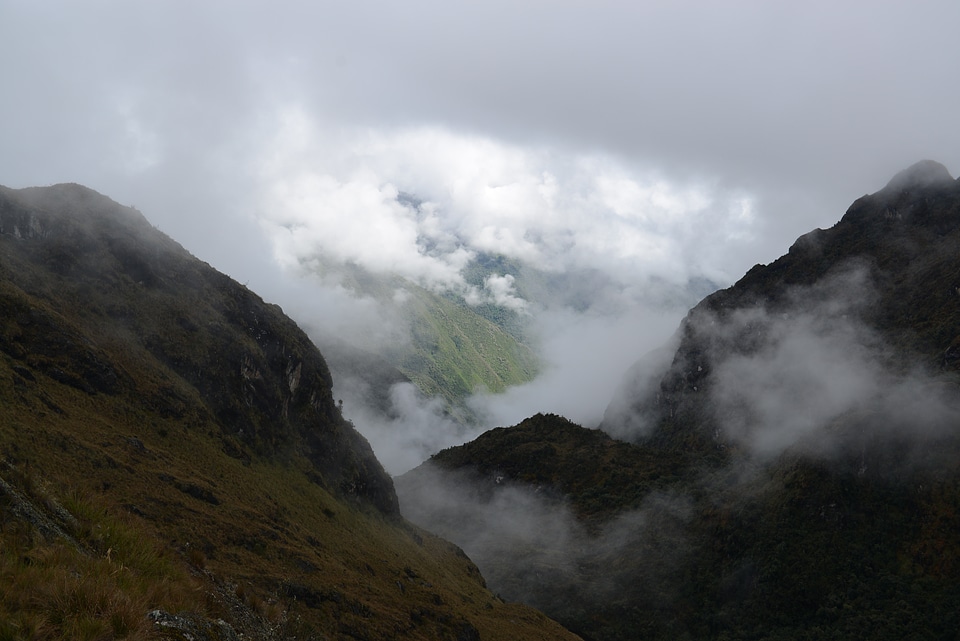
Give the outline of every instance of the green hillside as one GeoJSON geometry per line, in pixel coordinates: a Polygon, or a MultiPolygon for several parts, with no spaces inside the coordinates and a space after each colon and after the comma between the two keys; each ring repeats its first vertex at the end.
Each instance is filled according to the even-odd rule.
{"type": "MultiPolygon", "coordinates": [[[[392,310],[409,331],[409,342],[399,342],[377,354],[417,385],[425,395],[442,397],[447,403],[451,412],[461,420],[469,420],[469,411],[463,403],[469,396],[480,391],[499,393],[512,386],[528,382],[538,373],[538,360],[532,348],[526,344],[523,333],[524,321],[516,312],[492,304],[470,305],[461,296],[451,293],[436,293],[397,276],[377,276],[357,266],[348,266],[337,271],[344,285],[361,295],[371,297],[392,310]],[[403,302],[396,302],[397,291],[403,291],[403,302]]],[[[489,275],[489,270],[473,271],[489,275]]],[[[349,363],[344,363],[345,369],[350,369],[349,363]]]]}
{"type": "Polygon", "coordinates": [[[428,395],[439,394],[455,405],[476,391],[502,392],[508,387],[530,381],[537,374],[537,360],[532,350],[498,325],[480,315],[478,311],[445,297],[416,287],[405,309],[411,324],[413,352],[391,354],[399,368],[428,395]]]}

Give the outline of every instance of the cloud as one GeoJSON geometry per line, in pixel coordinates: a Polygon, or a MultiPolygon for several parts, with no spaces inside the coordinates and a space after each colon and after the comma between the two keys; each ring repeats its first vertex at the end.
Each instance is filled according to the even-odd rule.
{"type": "Polygon", "coordinates": [[[479,478],[464,470],[447,471],[428,463],[395,481],[404,517],[458,544],[479,567],[490,588],[506,599],[566,613],[567,618],[575,618],[574,611],[595,611],[627,604],[635,608],[641,603],[662,608],[674,598],[678,569],[694,548],[685,527],[691,516],[691,503],[687,498],[653,491],[638,508],[589,527],[575,517],[568,503],[549,488],[516,484],[501,476],[479,478]]]}
{"type": "MultiPolygon", "coordinates": [[[[703,184],[673,183],[655,171],[629,167],[621,161],[602,155],[567,154],[551,148],[526,148],[488,138],[452,132],[443,128],[365,129],[330,136],[305,112],[293,107],[281,114],[278,132],[264,152],[260,175],[261,193],[260,218],[280,263],[291,267],[321,258],[329,263],[355,263],[377,273],[392,272],[428,286],[464,287],[460,271],[479,252],[506,255],[542,270],[599,269],[622,282],[642,280],[654,275],[677,282],[709,270],[718,244],[740,243],[750,238],[753,216],[750,196],[703,184]]],[[[504,273],[485,283],[491,295],[518,307],[504,273]]]]}
{"type": "Polygon", "coordinates": [[[875,295],[868,270],[850,265],[814,286],[792,289],[785,304],[736,310],[721,320],[710,314],[695,320],[702,345],[713,343],[709,379],[703,384],[719,422],[718,441],[739,444],[763,461],[792,448],[819,457],[834,457],[853,443],[878,442],[920,445],[928,439],[946,435],[946,428],[960,418],[957,391],[915,364],[905,365],[865,319],[875,295]]]}
{"type": "MultiPolygon", "coordinates": [[[[484,281],[484,290],[488,293],[493,304],[520,312],[525,312],[528,306],[528,302],[518,296],[515,286],[515,278],[512,274],[498,275],[495,274],[487,277],[484,281]]],[[[478,295],[475,300],[483,301],[478,295]]],[[[466,302],[470,303],[472,299],[468,298],[466,302]]]]}
{"type": "Polygon", "coordinates": [[[402,474],[412,469],[438,451],[474,439],[482,430],[478,428],[468,428],[449,416],[441,398],[425,398],[412,383],[397,383],[389,386],[386,411],[376,410],[370,400],[371,390],[365,388],[366,383],[356,378],[340,376],[334,380],[334,395],[344,402],[343,413],[368,440],[387,472],[392,475],[402,474]]]}
{"type": "Polygon", "coordinates": [[[754,453],[764,457],[774,456],[791,446],[825,430],[830,423],[846,414],[883,399],[885,377],[878,357],[864,340],[857,322],[832,317],[829,321],[806,311],[783,318],[772,318],[761,309],[738,315],[733,324],[749,323],[764,327],[763,345],[755,352],[734,355],[718,364],[713,374],[712,398],[721,417],[723,439],[746,443],[754,453]]]}
{"type": "MultiPolygon", "coordinates": [[[[462,284],[462,266],[479,252],[502,252],[545,270],[582,275],[595,312],[640,313],[638,290],[657,278],[677,284],[699,274],[722,284],[780,254],[800,233],[832,223],[852,200],[919,157],[958,165],[957,83],[946,82],[957,54],[952,28],[960,18],[955,2],[809,7],[752,2],[720,7],[711,3],[531,2],[402,3],[159,3],[143,6],[112,0],[84,3],[7,1],[0,27],[0,58],[19,61],[4,80],[7,100],[0,104],[0,183],[15,186],[79,181],[139,210],[189,250],[289,310],[304,324],[324,324],[378,346],[402,336],[387,306],[356,298],[335,279],[312,289],[297,280],[304,269],[315,275],[318,260],[396,271],[431,288],[461,288],[461,295],[539,313],[501,273],[476,290],[462,284]]],[[[584,336],[544,356],[558,374],[584,344],[604,340],[584,336]]],[[[575,392],[602,374],[571,369],[558,389],[575,392]]],[[[648,338],[625,336],[624,353],[642,354],[648,338]]],[[[607,332],[608,322],[585,318],[583,324],[607,332]]]]}
{"type": "MultiPolygon", "coordinates": [[[[544,373],[533,382],[495,396],[480,394],[469,401],[485,426],[513,424],[539,411],[557,412],[594,426],[622,374],[637,357],[663,340],[694,298],[684,293],[688,278],[722,272],[709,267],[716,248],[749,239],[754,221],[750,196],[703,183],[682,184],[602,154],[571,154],[547,147],[530,148],[437,127],[390,129],[331,129],[298,107],[281,110],[276,131],[264,147],[258,170],[260,224],[272,244],[275,260],[292,274],[321,278],[316,287],[338,286],[337,270],[353,264],[376,274],[395,274],[433,290],[457,292],[470,304],[492,303],[525,314],[544,373]],[[540,274],[523,292],[518,287],[518,274],[492,273],[478,286],[466,284],[463,268],[480,253],[492,253],[520,261],[540,274]],[[549,287],[536,286],[545,273],[557,275],[549,287]]],[[[386,418],[367,413],[354,419],[382,458],[415,462],[408,452],[431,453],[422,443],[445,447],[465,437],[449,424],[425,418],[425,425],[438,426],[457,437],[442,437],[431,426],[429,438],[409,420],[387,419],[393,428],[380,429],[386,418]],[[398,435],[400,429],[411,429],[410,440],[398,435]]],[[[436,417],[428,401],[406,414],[436,417]]],[[[372,349],[371,341],[355,331],[361,347],[372,349]]],[[[310,322],[323,324],[323,315],[310,322]]]]}
{"type": "Polygon", "coordinates": [[[498,395],[477,394],[468,401],[487,426],[510,426],[539,412],[557,413],[583,425],[594,426],[600,423],[604,409],[628,368],[643,354],[664,341],[679,321],[682,313],[679,308],[664,308],[638,304],[612,313],[579,313],[568,308],[544,311],[534,319],[532,333],[539,336],[538,351],[542,359],[542,374],[532,382],[514,387],[498,395]]]}

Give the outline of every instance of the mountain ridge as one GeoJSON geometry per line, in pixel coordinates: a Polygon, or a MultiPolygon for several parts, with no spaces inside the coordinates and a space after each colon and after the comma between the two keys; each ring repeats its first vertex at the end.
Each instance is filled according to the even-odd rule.
{"type": "Polygon", "coordinates": [[[900,173],[877,193],[856,200],[834,227],[803,235],[781,259],[750,269],[735,285],[705,297],[684,319],[668,352],[639,364],[606,413],[601,429],[630,441],[617,444],[605,434],[575,426],[558,416],[540,415],[439,454],[396,481],[402,505],[415,521],[462,545],[496,588],[513,597],[522,595],[587,639],[920,638],[952,638],[956,631],[960,578],[960,385],[956,360],[959,319],[960,186],[938,163],[922,162],[900,173]],[[602,448],[575,443],[607,442],[602,448]]]}
{"type": "Polygon", "coordinates": [[[577,638],[537,611],[500,600],[485,588],[483,578],[461,550],[402,519],[391,480],[364,439],[342,415],[332,395],[330,372],[322,355],[283,311],[194,257],[133,210],[78,184],[19,190],[0,188],[0,583],[0,634],[5,638],[324,639],[577,638]]]}

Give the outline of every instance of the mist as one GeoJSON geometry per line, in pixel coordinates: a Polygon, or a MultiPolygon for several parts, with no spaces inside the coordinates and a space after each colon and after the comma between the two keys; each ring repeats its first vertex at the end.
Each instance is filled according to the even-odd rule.
{"type": "MultiPolygon", "coordinates": [[[[686,335],[698,341],[687,357],[674,360],[682,331],[631,368],[624,389],[608,410],[602,428],[614,436],[653,448],[646,439],[659,427],[658,395],[676,393],[695,406],[690,423],[672,427],[676,431],[713,428],[711,449],[729,456],[695,461],[663,489],[651,489],[638,500],[619,497],[624,510],[608,518],[579,518],[558,488],[545,484],[512,482],[505,473],[480,474],[467,467],[447,471],[431,461],[396,480],[402,510],[409,519],[456,542],[475,560],[492,588],[506,597],[548,609],[552,616],[571,621],[590,620],[584,613],[602,609],[630,621],[628,611],[682,612],[676,586],[711,546],[728,545],[711,539],[720,527],[715,510],[756,510],[780,490],[786,469],[828,470],[839,487],[875,480],[881,488],[910,477],[912,482],[956,467],[956,427],[960,422],[960,395],[956,384],[893,348],[870,320],[879,296],[870,267],[856,261],[842,265],[812,286],[796,286],[759,304],[715,312],[701,306],[684,320],[686,335]],[[678,392],[659,387],[662,379],[677,364],[707,373],[678,392]]],[[[752,549],[719,578],[718,588],[734,603],[752,589],[752,549]]],[[[537,474],[528,465],[519,474],[537,474]]]]}
{"type": "Polygon", "coordinates": [[[388,472],[397,476],[413,468],[441,449],[465,443],[490,428],[513,425],[538,412],[558,413],[584,425],[598,426],[614,392],[633,363],[644,353],[663,344],[674,330],[694,297],[688,291],[670,288],[677,297],[675,301],[619,299],[614,309],[599,303],[582,312],[557,302],[553,307],[530,304],[527,319],[530,342],[540,361],[541,372],[533,381],[496,394],[480,391],[464,400],[471,413],[470,420],[455,417],[443,398],[426,396],[408,380],[376,380],[375,371],[391,367],[384,361],[369,364],[366,360],[411,341],[401,302],[385,304],[352,293],[341,286],[330,287],[308,278],[298,287],[287,290],[290,296],[282,307],[306,329],[325,355],[334,375],[334,397],[343,401],[343,413],[369,441],[388,472]],[[347,343],[352,351],[342,354],[337,342],[347,343]],[[356,371],[357,367],[366,368],[366,373],[356,371]]]}
{"type": "MultiPolygon", "coordinates": [[[[654,306],[629,289],[665,282],[677,292],[696,279],[727,285],[752,265],[774,259],[797,235],[827,223],[867,186],[922,156],[956,165],[960,147],[955,119],[958,84],[949,82],[958,53],[952,26],[960,20],[957,4],[771,7],[768,3],[595,3],[389,3],[237,3],[136,5],[110,0],[88,4],[6,1],[0,23],[0,56],[12,62],[0,111],[0,183],[16,187],[77,181],[136,208],[188,250],[284,308],[302,325],[336,335],[372,353],[409,339],[393,307],[360,295],[336,277],[343,265],[396,275],[424,287],[529,313],[538,335],[543,377],[498,399],[480,395],[471,402],[490,425],[513,422],[533,411],[556,411],[594,425],[619,375],[637,358],[669,336],[671,319],[697,301],[654,306]],[[588,308],[523,296],[506,274],[496,274],[480,286],[465,284],[462,267],[480,252],[502,254],[549,273],[598,273],[616,285],[616,308],[594,295],[588,308]]],[[[432,399],[424,399],[424,416],[434,415],[432,399]]],[[[363,404],[345,402],[345,410],[360,412],[363,404]]]]}
{"type": "MultiPolygon", "coordinates": [[[[948,435],[960,419],[960,397],[955,386],[917,362],[905,361],[873,327],[870,310],[878,295],[871,270],[855,262],[840,267],[812,287],[793,287],[781,304],[740,309],[721,320],[708,314],[695,320],[700,339],[713,344],[709,380],[704,386],[718,421],[717,441],[742,446],[760,461],[772,460],[789,450],[825,460],[839,457],[852,447],[862,452],[868,442],[873,449],[898,448],[904,458],[912,448],[929,448],[930,441],[948,435]]],[[[861,473],[868,472],[865,458],[861,463],[861,473]]]]}
{"type": "Polygon", "coordinates": [[[545,312],[536,319],[534,332],[543,337],[537,346],[543,362],[543,373],[530,383],[514,387],[499,395],[477,394],[467,401],[489,427],[513,425],[539,412],[559,414],[582,425],[594,427],[600,424],[607,405],[628,370],[641,355],[665,342],[685,311],[677,307],[648,307],[639,305],[615,314],[580,313],[567,309],[545,312]]]}
{"type": "Polygon", "coordinates": [[[622,375],[639,356],[662,343],[688,308],[702,295],[703,285],[728,276],[712,266],[718,238],[727,244],[749,243],[754,223],[751,198],[745,193],[703,183],[676,184],[654,170],[642,170],[610,157],[564,153],[547,147],[531,150],[476,136],[464,136],[438,128],[328,134],[307,114],[296,110],[284,115],[263,167],[258,221],[280,267],[300,284],[287,310],[308,329],[335,335],[364,351],[379,353],[411,341],[405,313],[404,282],[441,294],[454,293],[471,305],[490,303],[518,312],[542,368],[536,380],[495,395],[479,390],[465,402],[476,419],[464,426],[445,415],[441,402],[400,387],[392,390],[389,408],[372,408],[349,379],[336,382],[347,415],[372,443],[379,458],[396,474],[408,470],[442,447],[459,444],[488,428],[514,424],[539,411],[556,412],[588,425],[597,425],[622,375]],[[465,282],[464,267],[479,254],[501,256],[520,265],[520,280],[508,273],[492,273],[480,286],[465,282]],[[351,277],[358,269],[396,288],[391,300],[375,300],[351,287],[351,277]],[[521,278],[525,270],[536,275],[531,279],[521,278]]]}
{"type": "Polygon", "coordinates": [[[551,489],[514,483],[501,477],[479,478],[466,471],[444,471],[429,463],[396,481],[405,517],[457,543],[478,566],[492,589],[505,599],[566,612],[568,620],[575,613],[589,613],[592,608],[644,604],[658,609],[673,605],[676,571],[694,548],[685,528],[691,516],[691,501],[681,496],[657,492],[651,493],[640,506],[601,523],[588,525],[577,518],[568,504],[551,489]]]}

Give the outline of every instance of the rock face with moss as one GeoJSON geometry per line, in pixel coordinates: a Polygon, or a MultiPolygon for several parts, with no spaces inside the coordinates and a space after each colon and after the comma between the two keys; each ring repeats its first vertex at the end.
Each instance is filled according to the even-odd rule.
{"type": "Polygon", "coordinates": [[[684,320],[668,354],[654,354],[638,365],[608,410],[601,429],[628,442],[570,424],[559,416],[539,415],[511,428],[494,430],[465,445],[439,453],[430,462],[396,481],[403,507],[415,520],[463,546],[500,593],[532,602],[588,639],[738,639],[953,638],[960,623],[960,333],[960,186],[941,165],[927,161],[905,170],[877,193],[859,198],[833,228],[804,235],[778,261],[753,268],[734,286],[706,297],[684,320]],[[453,494],[436,491],[443,483],[456,484],[453,494]]]}
{"type": "Polygon", "coordinates": [[[487,591],[475,566],[455,547],[409,524],[400,516],[393,484],[367,444],[335,406],[326,360],[282,310],[198,260],[153,227],[139,213],[77,184],[19,190],[0,189],[0,586],[0,638],[339,638],[368,639],[513,638],[524,639],[575,638],[543,615],[523,606],[506,604],[487,591]]]}

